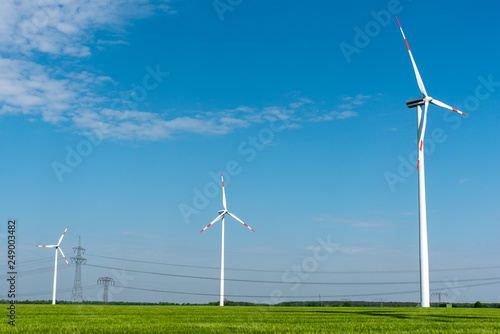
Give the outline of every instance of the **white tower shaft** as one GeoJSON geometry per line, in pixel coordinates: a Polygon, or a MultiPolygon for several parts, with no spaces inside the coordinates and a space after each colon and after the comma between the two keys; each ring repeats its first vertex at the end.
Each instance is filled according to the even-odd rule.
{"type": "Polygon", "coordinates": [[[223,216],[222,221],[222,233],[221,240],[222,238],[221,245],[221,261],[220,288],[220,306],[224,306],[224,257],[225,259],[224,250],[225,229],[225,220],[223,216]]]}
{"type": "Polygon", "coordinates": [[[56,293],[57,275],[57,270],[58,254],[58,250],[56,246],[55,248],[55,267],[54,272],[53,287],[52,304],[56,305],[56,293]]]}
{"type": "Polygon", "coordinates": [[[424,148],[423,141],[425,134],[427,108],[428,104],[426,103],[425,111],[423,115],[421,106],[417,106],[418,146],[419,160],[418,171],[419,221],[419,251],[420,273],[420,277],[421,307],[430,307],[430,297],[429,274],[429,261],[428,248],[427,225],[426,204],[425,181],[424,148]]]}

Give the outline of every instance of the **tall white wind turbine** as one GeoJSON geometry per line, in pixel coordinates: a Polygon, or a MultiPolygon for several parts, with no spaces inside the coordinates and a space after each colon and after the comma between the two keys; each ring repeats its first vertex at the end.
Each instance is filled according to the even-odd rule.
{"type": "Polygon", "coordinates": [[[419,216],[419,237],[420,281],[421,303],[421,307],[430,307],[429,280],[429,268],[427,230],[425,186],[424,155],[424,139],[426,127],[427,113],[429,103],[445,108],[466,116],[464,113],[429,96],[426,91],[421,77],[411,52],[402,28],[396,16],[396,18],[407,47],[416,77],[419,88],[423,96],[422,97],[406,101],[407,107],[412,108],[417,107],[417,119],[418,159],[417,168],[418,172],[419,216]],[[424,107],[424,111],[422,115],[422,104],[424,107]]]}
{"type": "Polygon", "coordinates": [[[204,231],[213,224],[219,220],[222,220],[221,253],[221,263],[220,286],[220,306],[224,306],[224,235],[225,219],[225,215],[227,214],[234,218],[252,231],[255,232],[252,228],[245,223],[233,214],[228,211],[227,209],[225,193],[223,177],[222,172],[221,172],[223,203],[224,210],[218,211],[219,216],[215,219],[202,230],[201,229],[200,233],[204,231]]]}
{"type": "Polygon", "coordinates": [[[61,242],[69,226],[67,226],[65,230],[61,236],[57,244],[58,245],[36,245],[35,247],[51,248],[55,248],[55,265],[54,270],[53,289],[52,304],[56,304],[56,292],[57,272],[58,251],[59,249],[59,251],[69,267],[70,265],[65,256],[61,248],[60,247],[61,242]]]}

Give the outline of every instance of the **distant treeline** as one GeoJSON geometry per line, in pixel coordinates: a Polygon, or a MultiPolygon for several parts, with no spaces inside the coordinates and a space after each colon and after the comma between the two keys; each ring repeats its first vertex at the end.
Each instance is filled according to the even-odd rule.
{"type": "MultiPolygon", "coordinates": [[[[298,301],[282,302],[274,305],[248,302],[241,302],[226,300],[225,303],[226,306],[255,306],[266,307],[270,306],[295,307],[418,307],[420,303],[410,302],[379,302],[367,301],[298,301]]],[[[220,301],[212,302],[205,304],[180,303],[160,302],[156,303],[148,302],[108,302],[107,305],[155,305],[162,306],[175,305],[180,306],[184,305],[197,306],[218,306],[220,301]]],[[[500,308],[500,303],[482,303],[478,301],[474,303],[453,303],[452,308],[500,308]]],[[[94,301],[75,302],[58,300],[56,304],[75,304],[98,305],[102,305],[102,302],[94,301]]],[[[17,304],[51,304],[51,300],[25,300],[23,301],[16,301],[17,304]]],[[[447,303],[431,303],[431,307],[447,307],[447,303]]],[[[11,300],[1,299],[0,304],[9,304],[11,300]]]]}

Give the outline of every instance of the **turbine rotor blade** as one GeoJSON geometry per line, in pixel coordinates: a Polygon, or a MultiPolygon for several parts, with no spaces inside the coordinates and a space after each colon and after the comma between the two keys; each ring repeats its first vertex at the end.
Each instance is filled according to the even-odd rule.
{"type": "Polygon", "coordinates": [[[440,101],[433,99],[429,102],[435,105],[446,109],[451,110],[458,113],[463,115],[466,116],[466,114],[444,103],[440,101]]]}
{"type": "Polygon", "coordinates": [[[56,245],[37,245],[35,247],[51,248],[54,248],[58,246],[56,245]]]}
{"type": "Polygon", "coordinates": [[[206,227],[200,231],[200,233],[204,231],[213,224],[222,218],[223,218],[223,217],[227,211],[225,211],[221,214],[209,224],[206,227]]]}
{"type": "Polygon", "coordinates": [[[61,248],[59,247],[57,247],[57,248],[60,252],[66,262],[68,266],[69,268],[70,266],[70,265],[65,256],[61,248]]]}
{"type": "Polygon", "coordinates": [[[229,212],[227,212],[229,215],[241,223],[252,231],[255,232],[252,228],[245,223],[233,214],[229,212]]]}
{"type": "Polygon", "coordinates": [[[59,246],[66,232],[69,227],[68,225],[60,238],[58,243],[57,246],[59,246]]]}
{"type": "Polygon", "coordinates": [[[422,94],[426,97],[427,95],[423,82],[417,67],[408,44],[402,28],[396,16],[396,18],[399,26],[404,39],[409,53],[416,77],[419,88],[422,94]]]}
{"type": "Polygon", "coordinates": [[[223,195],[223,204],[224,210],[227,210],[226,200],[225,193],[224,182],[222,172],[221,170],[222,189],[223,195]]]}
{"type": "MultiPolygon", "coordinates": [[[[429,100],[425,100],[425,107],[423,115],[421,115],[422,119],[420,120],[421,124],[419,124],[419,149],[418,154],[417,171],[419,168],[420,159],[422,158],[424,141],[426,126],[427,113],[429,104],[429,100]]],[[[419,108],[421,108],[420,105],[419,108]]]]}

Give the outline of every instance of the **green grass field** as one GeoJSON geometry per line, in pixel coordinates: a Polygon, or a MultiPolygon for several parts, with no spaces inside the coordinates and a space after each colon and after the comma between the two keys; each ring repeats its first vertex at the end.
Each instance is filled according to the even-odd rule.
{"type": "Polygon", "coordinates": [[[4,320],[0,328],[0,332],[43,333],[500,333],[500,309],[457,309],[435,308],[429,309],[413,308],[337,307],[233,307],[201,306],[128,306],[106,305],[17,305],[16,312],[17,317],[15,329],[4,320]]]}

